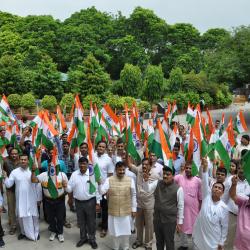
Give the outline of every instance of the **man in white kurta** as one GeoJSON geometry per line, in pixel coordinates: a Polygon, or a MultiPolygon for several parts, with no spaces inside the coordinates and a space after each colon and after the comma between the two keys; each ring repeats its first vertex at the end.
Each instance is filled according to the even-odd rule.
{"type": "Polygon", "coordinates": [[[214,183],[212,189],[209,188],[207,166],[206,160],[203,160],[202,191],[202,196],[203,200],[201,209],[199,214],[194,225],[193,234],[194,250],[222,250],[227,237],[228,225],[228,209],[225,203],[221,199],[225,188],[222,182],[218,182],[214,183]]]}
{"type": "Polygon", "coordinates": [[[113,236],[113,245],[112,249],[117,250],[121,248],[125,250],[129,249],[129,235],[131,235],[130,212],[133,217],[135,216],[137,204],[136,203],[136,190],[134,182],[130,177],[125,176],[125,164],[122,162],[118,162],[115,169],[116,175],[108,178],[105,181],[102,185],[99,185],[99,192],[102,194],[108,193],[109,204],[108,219],[108,229],[111,236],[113,236]],[[119,197],[120,201],[125,200],[129,197],[130,199],[130,204],[124,203],[124,206],[120,204],[122,203],[117,204],[113,206],[113,202],[112,199],[114,196],[119,197]],[[112,216],[115,210],[122,215],[119,216],[112,216]],[[125,211],[126,215],[123,215],[124,211],[124,207],[128,205],[129,211],[125,211]],[[123,186],[126,181],[126,187],[124,190],[120,189],[119,187],[123,186]],[[111,185],[116,185],[119,184],[115,188],[111,185]],[[130,193],[126,190],[127,187],[130,191],[130,193]],[[129,187],[127,185],[129,182],[129,187]]]}
{"type": "Polygon", "coordinates": [[[7,188],[11,187],[15,184],[16,208],[16,214],[19,222],[21,233],[18,237],[18,239],[22,239],[26,237],[34,241],[38,239],[39,231],[39,219],[37,206],[37,202],[42,200],[41,191],[41,187],[39,184],[35,184],[31,183],[31,172],[28,167],[28,155],[20,155],[20,166],[11,172],[10,176],[5,179],[5,184],[7,188]]]}

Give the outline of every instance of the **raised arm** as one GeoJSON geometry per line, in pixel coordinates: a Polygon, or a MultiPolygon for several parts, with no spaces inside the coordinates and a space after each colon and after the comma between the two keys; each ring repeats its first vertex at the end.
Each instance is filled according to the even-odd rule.
{"type": "Polygon", "coordinates": [[[208,164],[207,159],[203,158],[202,161],[201,166],[203,171],[202,176],[202,197],[203,199],[209,194],[209,190],[208,173],[208,164]]]}
{"type": "Polygon", "coordinates": [[[37,169],[35,165],[32,166],[32,167],[31,182],[34,183],[38,183],[39,181],[39,180],[35,174],[36,169],[37,169]]]}
{"type": "Polygon", "coordinates": [[[143,183],[142,187],[145,191],[150,193],[155,191],[156,188],[158,183],[158,180],[156,180],[150,183],[149,180],[149,172],[144,172],[143,175],[143,183]]]}
{"type": "Polygon", "coordinates": [[[232,200],[235,202],[237,198],[236,190],[238,179],[238,177],[237,176],[233,176],[232,179],[232,184],[229,190],[229,194],[232,200]]]}

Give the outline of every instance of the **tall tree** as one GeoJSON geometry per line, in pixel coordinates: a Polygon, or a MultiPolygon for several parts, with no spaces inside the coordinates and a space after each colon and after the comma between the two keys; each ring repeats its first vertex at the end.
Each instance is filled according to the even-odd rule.
{"type": "Polygon", "coordinates": [[[110,88],[111,82],[109,74],[107,74],[104,70],[104,69],[92,54],[89,54],[82,64],[77,66],[75,70],[71,70],[69,73],[69,82],[72,83],[72,91],[75,93],[80,93],[80,94],[83,99],[86,95],[93,94],[102,94],[110,88]]]}
{"type": "Polygon", "coordinates": [[[163,71],[161,66],[148,65],[148,66],[145,72],[143,84],[143,97],[145,97],[148,101],[152,102],[156,101],[160,101],[161,99],[164,95],[163,91],[164,77],[163,71]]]}
{"type": "Polygon", "coordinates": [[[121,87],[122,91],[121,91],[123,96],[127,96],[138,97],[138,92],[142,82],[142,74],[140,68],[137,66],[136,66],[129,64],[125,64],[125,65],[122,71],[121,72],[120,77],[121,87]]]}
{"type": "Polygon", "coordinates": [[[37,95],[37,97],[41,98],[45,95],[54,95],[57,99],[61,99],[62,96],[64,91],[63,90],[62,84],[60,80],[60,74],[57,70],[57,66],[49,56],[44,56],[41,61],[37,63],[37,67],[34,82],[33,88],[33,92],[37,95]]]}

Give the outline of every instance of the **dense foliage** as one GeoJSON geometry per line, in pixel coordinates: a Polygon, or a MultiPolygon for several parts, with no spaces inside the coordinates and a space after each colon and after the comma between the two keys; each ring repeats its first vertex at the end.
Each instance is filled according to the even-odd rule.
{"type": "MultiPolygon", "coordinates": [[[[153,11],[139,7],[135,8],[128,18],[119,13],[115,16],[99,11],[92,7],[75,13],[62,22],[50,16],[33,16],[21,17],[0,11],[0,92],[8,95],[16,93],[22,95],[32,91],[35,97],[41,99],[46,95],[54,95],[59,103],[65,93],[80,93],[81,99],[94,97],[98,106],[106,98],[112,102],[114,107],[120,107],[123,101],[105,94],[107,91],[120,96],[130,96],[136,99],[142,99],[151,102],[156,102],[165,98],[183,100],[188,97],[195,99],[194,100],[202,98],[209,104],[224,106],[229,104],[232,99],[230,92],[233,88],[241,86],[245,83],[250,83],[250,27],[239,27],[231,31],[218,28],[211,29],[202,34],[190,24],[182,23],[171,25],[156,15],[153,11]],[[66,73],[66,79],[62,79],[62,73],[66,73]]],[[[67,97],[67,110],[70,106],[70,97],[67,97]]]]}

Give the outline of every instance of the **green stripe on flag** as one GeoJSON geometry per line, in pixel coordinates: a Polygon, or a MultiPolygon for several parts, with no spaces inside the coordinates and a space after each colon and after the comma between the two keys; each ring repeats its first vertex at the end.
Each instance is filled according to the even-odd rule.
{"type": "Polygon", "coordinates": [[[52,199],[54,199],[58,198],[58,192],[56,187],[50,175],[48,178],[48,190],[50,194],[52,199]]]}
{"type": "Polygon", "coordinates": [[[227,151],[224,147],[221,141],[219,139],[215,144],[215,148],[224,164],[224,165],[227,170],[228,172],[230,168],[230,159],[229,155],[227,151]]]}

